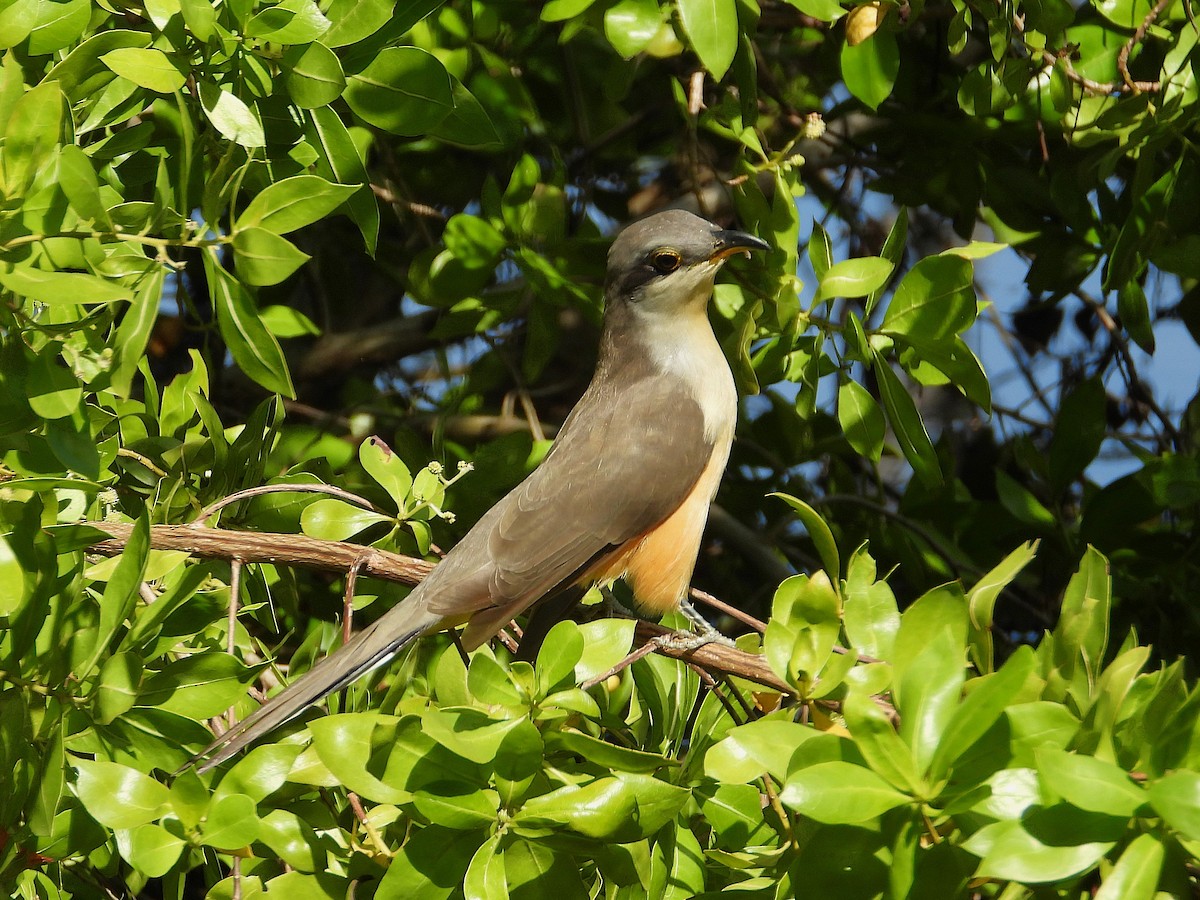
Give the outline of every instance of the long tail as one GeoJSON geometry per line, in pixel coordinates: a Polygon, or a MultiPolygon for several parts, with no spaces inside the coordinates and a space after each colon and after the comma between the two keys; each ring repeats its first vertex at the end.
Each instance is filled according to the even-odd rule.
{"type": "Polygon", "coordinates": [[[441,625],[441,617],[428,611],[422,603],[413,604],[411,597],[356,635],[345,645],[323,660],[245,719],[236,724],[193,758],[183,769],[196,765],[199,772],[204,772],[223,762],[330,693],[340,690],[371,670],[387,662],[412,641],[441,625]]]}

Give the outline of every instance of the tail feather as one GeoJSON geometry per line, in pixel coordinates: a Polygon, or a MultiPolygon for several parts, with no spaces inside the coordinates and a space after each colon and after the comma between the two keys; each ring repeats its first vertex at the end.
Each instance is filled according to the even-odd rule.
{"type": "Polygon", "coordinates": [[[411,621],[400,623],[393,618],[404,610],[404,618],[412,619],[406,603],[390,612],[355,636],[341,648],[318,663],[296,681],[216,739],[182,768],[196,766],[198,772],[204,772],[227,760],[327,695],[345,687],[366,673],[390,660],[409,643],[438,626],[441,617],[427,612],[411,621]]]}

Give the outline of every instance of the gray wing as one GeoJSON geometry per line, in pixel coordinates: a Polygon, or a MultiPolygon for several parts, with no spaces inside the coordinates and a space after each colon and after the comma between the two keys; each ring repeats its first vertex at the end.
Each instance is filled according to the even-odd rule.
{"type": "Polygon", "coordinates": [[[630,383],[589,391],[572,412],[545,460],[529,477],[492,508],[421,585],[420,592],[430,611],[452,619],[472,616],[472,627],[466,641],[470,646],[487,637],[506,620],[549,593],[573,582],[595,557],[651,529],[675,511],[691,491],[711,457],[714,443],[705,436],[703,413],[684,383],[667,375],[652,374],[630,383]]]}

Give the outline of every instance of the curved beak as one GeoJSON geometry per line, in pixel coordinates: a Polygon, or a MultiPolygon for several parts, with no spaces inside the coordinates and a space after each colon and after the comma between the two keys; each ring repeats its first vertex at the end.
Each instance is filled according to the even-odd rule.
{"type": "Polygon", "coordinates": [[[770,245],[762,239],[748,233],[732,230],[722,230],[715,233],[716,247],[713,254],[709,257],[710,261],[721,261],[737,254],[744,254],[749,257],[751,251],[760,250],[770,250],[770,245]]]}

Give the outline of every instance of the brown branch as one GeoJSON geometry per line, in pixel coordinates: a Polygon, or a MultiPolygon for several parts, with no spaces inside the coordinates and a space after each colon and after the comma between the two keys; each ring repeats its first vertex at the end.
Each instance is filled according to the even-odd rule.
{"type": "MultiPolygon", "coordinates": [[[[321,540],[302,535],[245,531],[241,532],[191,526],[155,525],[150,528],[150,544],[153,549],[183,551],[200,558],[285,565],[341,573],[357,568],[359,575],[414,586],[428,575],[434,563],[352,543],[321,540]]],[[[784,693],[791,693],[789,686],[772,672],[762,656],[714,643],[689,650],[655,646],[662,655],[694,663],[712,672],[740,677],[784,693]]],[[[87,524],[111,536],[89,547],[89,552],[105,556],[116,556],[124,550],[134,526],[124,523],[92,522],[87,524]]],[[[635,633],[635,644],[640,647],[662,636],[675,634],[673,630],[648,622],[638,622],[635,633]]]]}
{"type": "Polygon", "coordinates": [[[1143,40],[1149,27],[1170,4],[1174,0],[1157,0],[1154,6],[1148,13],[1118,54],[1117,65],[1119,71],[1125,84],[1133,93],[1150,92],[1157,92],[1161,86],[1159,82],[1136,82],[1131,78],[1128,68],[1128,60],[1133,48],[1143,40]]]}
{"type": "MultiPolygon", "coordinates": [[[[163,550],[181,550],[201,558],[226,560],[239,559],[246,563],[271,563],[332,572],[346,572],[361,558],[360,575],[410,585],[418,584],[433,568],[434,563],[352,543],[320,540],[302,535],[243,531],[239,532],[183,525],[151,525],[151,548],[163,550]]],[[[110,539],[99,542],[89,548],[89,552],[105,556],[116,556],[124,549],[133,527],[125,523],[92,522],[88,524],[110,535],[110,539]]]]}

